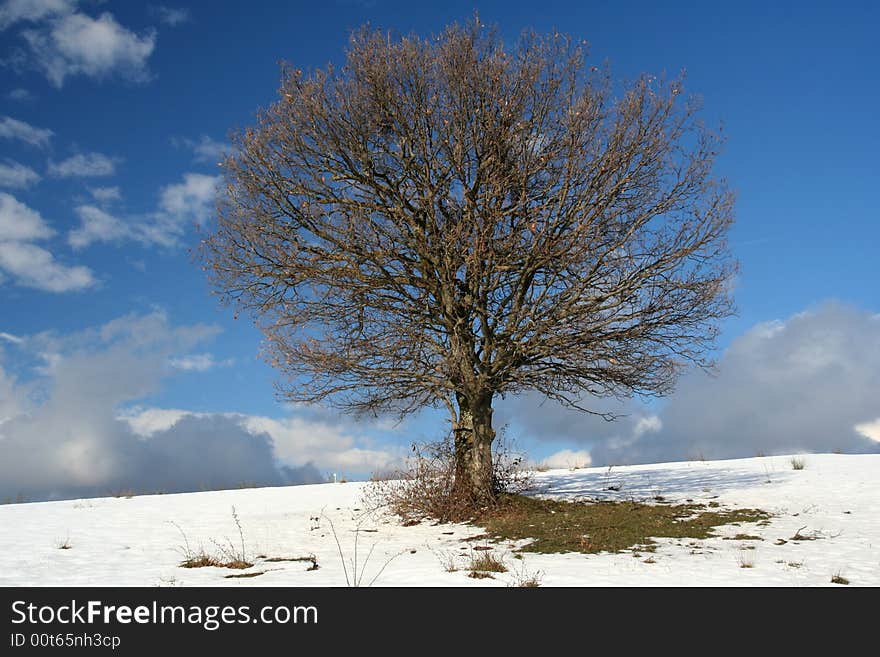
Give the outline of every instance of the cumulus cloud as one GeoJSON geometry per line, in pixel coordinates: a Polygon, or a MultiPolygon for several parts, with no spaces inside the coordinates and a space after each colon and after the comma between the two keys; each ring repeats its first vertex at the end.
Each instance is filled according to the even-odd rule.
{"type": "Polygon", "coordinates": [[[19,189],[27,188],[37,183],[42,178],[31,168],[14,161],[7,159],[0,163],[0,187],[19,189]]]}
{"type": "Polygon", "coordinates": [[[68,158],[59,163],[49,162],[49,171],[50,175],[63,178],[70,177],[98,177],[114,175],[120,158],[112,157],[96,152],[89,153],[79,153],[68,158]]]}
{"type": "Polygon", "coordinates": [[[81,224],[68,234],[68,241],[75,249],[83,248],[97,242],[120,243],[126,241],[134,241],[147,246],[156,245],[167,247],[177,246],[189,225],[206,221],[213,209],[219,177],[187,172],[181,182],[162,187],[159,194],[158,207],[155,211],[146,215],[129,217],[124,220],[109,213],[106,209],[87,204],[79,205],[75,210],[81,224]]]}
{"type": "Polygon", "coordinates": [[[28,90],[24,88],[15,88],[8,93],[7,96],[8,99],[19,102],[24,102],[33,100],[34,98],[33,94],[28,90]]]}
{"type": "Polygon", "coordinates": [[[272,437],[278,457],[284,462],[315,462],[340,473],[347,472],[371,473],[386,470],[401,456],[397,451],[376,448],[369,439],[359,436],[337,416],[334,422],[308,415],[304,417],[270,418],[262,416],[241,416],[241,423],[250,433],[257,434],[264,433],[272,437]]]}
{"type": "Polygon", "coordinates": [[[0,332],[0,339],[2,339],[15,344],[21,344],[25,341],[22,338],[9,333],[4,332],[0,332]]]}
{"type": "Polygon", "coordinates": [[[373,446],[371,440],[358,434],[355,428],[347,425],[337,417],[331,422],[321,412],[303,408],[301,416],[274,418],[236,413],[198,413],[175,409],[148,408],[144,409],[136,407],[119,414],[139,436],[149,437],[171,429],[184,419],[193,419],[222,417],[234,422],[254,436],[265,435],[271,437],[274,453],[279,462],[286,464],[305,463],[319,463],[324,469],[344,473],[370,473],[384,471],[399,461],[401,457],[399,449],[380,449],[373,446]]]}
{"type": "Polygon", "coordinates": [[[721,357],[715,375],[695,371],[683,376],[674,395],[653,412],[632,402],[613,409],[631,414],[617,422],[602,424],[549,403],[540,406],[527,397],[510,417],[534,438],[557,440],[561,437],[588,448],[595,464],[652,462],[704,458],[710,459],[799,452],[867,452],[880,450],[877,440],[880,415],[880,322],[875,315],[840,303],[830,302],[784,320],[759,324],[733,342],[721,357]]]}
{"type": "Polygon", "coordinates": [[[190,14],[188,9],[182,8],[175,8],[164,6],[155,7],[155,11],[162,23],[171,27],[175,27],[187,22],[190,20],[190,14]]]}
{"type": "Polygon", "coordinates": [[[77,0],[7,0],[0,7],[0,30],[4,30],[13,25],[20,22],[31,22],[40,20],[48,17],[72,13],[77,5],[77,0]]]}
{"type": "Polygon", "coordinates": [[[221,161],[231,150],[231,145],[227,142],[218,141],[206,135],[202,135],[198,140],[193,140],[188,138],[176,139],[172,139],[172,143],[179,148],[184,148],[193,152],[193,159],[197,162],[215,165],[221,161]]]}
{"type": "Polygon", "coordinates": [[[564,449],[544,458],[541,462],[543,466],[553,469],[559,469],[564,468],[568,469],[589,467],[592,462],[590,453],[585,450],[576,450],[564,449]]]}
{"type": "Polygon", "coordinates": [[[243,483],[278,485],[322,482],[327,468],[360,467],[367,471],[371,462],[388,462],[388,454],[362,447],[360,438],[334,426],[299,418],[274,419],[233,413],[195,413],[174,409],[137,408],[131,405],[160,390],[163,379],[174,373],[168,363],[215,336],[219,329],[204,325],[173,327],[165,313],[158,311],[143,315],[129,315],[72,335],[42,334],[27,336],[21,342],[9,346],[43,362],[30,384],[16,379],[4,365],[0,350],[0,420],[0,481],[0,499],[20,495],[32,500],[107,494],[122,489],[171,492],[234,487],[243,483]]]}
{"type": "Polygon", "coordinates": [[[119,219],[100,208],[89,205],[82,205],[75,208],[75,212],[80,220],[80,226],[68,233],[68,243],[75,249],[81,249],[95,242],[118,242],[130,237],[130,228],[119,219]]]}
{"type": "Polygon", "coordinates": [[[191,220],[201,223],[209,217],[212,211],[219,177],[195,173],[186,173],[183,182],[166,186],[160,191],[160,210],[168,216],[181,221],[191,220]]]}
{"type": "Polygon", "coordinates": [[[211,353],[200,353],[196,354],[191,354],[171,359],[169,362],[172,367],[179,370],[189,372],[206,372],[218,367],[225,367],[233,364],[233,359],[217,360],[211,353]]]}
{"type": "Polygon", "coordinates": [[[508,397],[498,401],[495,415],[496,423],[500,426],[511,424],[516,433],[550,441],[563,441],[581,444],[614,439],[620,435],[631,435],[639,423],[647,417],[651,417],[651,413],[632,402],[622,402],[612,399],[598,399],[588,405],[597,414],[615,415],[619,418],[612,423],[597,415],[589,415],[563,407],[542,397],[536,393],[532,392],[514,397],[508,397]]]}
{"type": "Polygon", "coordinates": [[[108,204],[122,199],[122,195],[119,187],[114,186],[112,187],[102,187],[90,188],[89,191],[93,198],[98,202],[102,204],[108,204]]]}
{"type": "Polygon", "coordinates": [[[81,12],[44,12],[45,21],[32,28],[23,30],[21,34],[28,47],[26,63],[43,72],[52,85],[58,88],[62,87],[67,77],[81,75],[101,79],[113,76],[121,77],[130,82],[143,82],[150,78],[147,61],[155,48],[156,34],[151,30],[139,35],[119,24],[111,13],[105,12],[94,18],[81,12]]]}
{"type": "Polygon", "coordinates": [[[43,239],[51,236],[54,232],[43,219],[41,215],[8,193],[0,192],[0,242],[7,241],[22,241],[43,239]]]}
{"type": "Polygon", "coordinates": [[[870,440],[880,443],[880,416],[876,420],[855,425],[854,429],[861,435],[870,440]]]}
{"type": "Polygon", "coordinates": [[[50,140],[54,133],[50,129],[38,128],[33,126],[23,121],[6,116],[0,117],[0,138],[15,139],[22,141],[33,146],[44,147],[48,146],[50,140]]]}
{"type": "Polygon", "coordinates": [[[182,182],[167,185],[160,190],[158,208],[155,212],[138,226],[138,239],[144,242],[168,247],[177,245],[188,227],[194,224],[205,222],[212,214],[220,177],[194,173],[185,173],[182,182]]]}
{"type": "Polygon", "coordinates": [[[84,266],[69,266],[58,262],[50,251],[32,244],[17,242],[0,242],[0,269],[13,276],[18,285],[45,291],[59,293],[78,291],[91,287],[97,282],[91,270],[84,266]]]}
{"type": "Polygon", "coordinates": [[[68,266],[58,262],[50,251],[30,242],[50,238],[54,233],[38,212],[28,207],[9,194],[0,192],[0,271],[10,275],[17,285],[57,293],[83,290],[95,284],[96,280],[91,270],[83,266],[68,266]]]}

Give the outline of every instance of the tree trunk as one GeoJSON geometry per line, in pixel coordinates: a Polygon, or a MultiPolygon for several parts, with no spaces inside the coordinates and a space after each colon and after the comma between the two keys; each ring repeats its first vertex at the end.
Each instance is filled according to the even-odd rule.
{"type": "Polygon", "coordinates": [[[492,453],[492,443],[495,437],[495,433],[492,427],[492,394],[478,396],[473,400],[458,393],[458,417],[453,427],[455,446],[455,488],[457,493],[465,496],[475,504],[481,505],[491,501],[494,497],[492,453]]]}

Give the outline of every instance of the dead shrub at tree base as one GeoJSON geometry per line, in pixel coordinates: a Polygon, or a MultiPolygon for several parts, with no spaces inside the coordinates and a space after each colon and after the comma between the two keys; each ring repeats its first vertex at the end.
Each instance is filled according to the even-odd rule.
{"type": "Polygon", "coordinates": [[[493,447],[493,498],[489,500],[475,498],[455,485],[454,445],[451,436],[439,441],[412,445],[413,454],[404,469],[379,479],[373,478],[364,491],[364,504],[373,509],[384,508],[401,518],[405,525],[428,520],[440,522],[464,522],[489,511],[504,494],[521,494],[531,487],[531,474],[522,467],[523,458],[501,437],[493,447]]]}

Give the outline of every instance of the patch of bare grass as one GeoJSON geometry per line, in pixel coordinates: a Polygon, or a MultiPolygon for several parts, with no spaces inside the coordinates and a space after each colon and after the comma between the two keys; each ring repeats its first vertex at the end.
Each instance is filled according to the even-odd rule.
{"type": "Polygon", "coordinates": [[[476,518],[473,523],[486,529],[484,538],[499,541],[530,541],[519,550],[526,552],[549,553],[580,552],[588,553],[617,552],[629,549],[645,552],[656,550],[656,538],[682,538],[703,539],[713,537],[715,528],[733,523],[749,523],[758,522],[769,517],[766,512],[750,508],[725,510],[718,507],[708,508],[700,504],[658,505],[634,502],[578,502],[541,499],[519,495],[508,495],[503,498],[497,507],[476,518]]]}

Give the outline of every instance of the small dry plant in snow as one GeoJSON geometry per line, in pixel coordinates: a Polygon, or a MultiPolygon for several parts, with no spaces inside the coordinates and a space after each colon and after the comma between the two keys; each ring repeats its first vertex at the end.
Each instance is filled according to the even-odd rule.
{"type": "MultiPolygon", "coordinates": [[[[330,526],[337,548],[347,587],[362,587],[367,567],[377,544],[373,542],[365,556],[360,553],[359,547],[360,534],[364,532],[363,525],[370,514],[364,514],[356,519],[355,533],[351,554],[347,559],[338,534],[332,519],[326,513],[322,512],[321,517],[325,518],[330,526]]],[[[398,552],[387,559],[367,584],[368,587],[373,585],[393,560],[400,556],[404,552],[398,552]]]]}
{"type": "Polygon", "coordinates": [[[232,517],[239,534],[239,546],[227,537],[225,544],[212,539],[216,551],[209,552],[200,545],[197,549],[193,549],[189,543],[187,535],[177,523],[171,522],[180,533],[184,541],[184,545],[180,550],[184,558],[180,566],[185,568],[220,567],[235,569],[246,569],[252,567],[253,563],[247,559],[243,531],[237,511],[233,505],[232,510],[232,517]]]}

